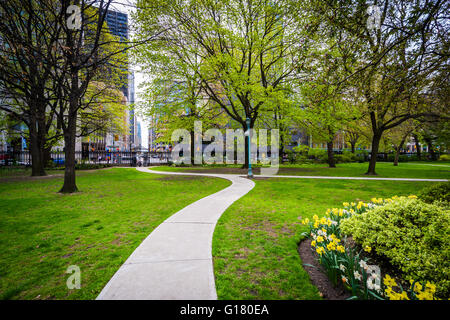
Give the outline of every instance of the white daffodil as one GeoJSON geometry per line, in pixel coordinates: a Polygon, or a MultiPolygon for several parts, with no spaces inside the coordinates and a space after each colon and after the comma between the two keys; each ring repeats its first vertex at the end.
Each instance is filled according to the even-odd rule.
{"type": "Polygon", "coordinates": [[[367,285],[368,289],[373,290],[374,288],[374,284],[370,278],[368,279],[367,280],[367,285]]]}
{"type": "Polygon", "coordinates": [[[354,274],[355,279],[359,280],[363,279],[362,278],[361,274],[357,271],[355,271],[354,274]]]}
{"type": "Polygon", "coordinates": [[[364,268],[362,269],[367,270],[368,268],[368,266],[366,262],[362,260],[360,260],[359,264],[361,268],[364,268]]]}
{"type": "Polygon", "coordinates": [[[343,264],[340,264],[339,269],[343,272],[345,272],[346,268],[343,264]]]}

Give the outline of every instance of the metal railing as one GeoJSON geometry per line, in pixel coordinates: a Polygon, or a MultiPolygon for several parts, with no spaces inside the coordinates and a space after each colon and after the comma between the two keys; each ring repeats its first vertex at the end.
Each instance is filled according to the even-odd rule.
{"type": "MultiPolygon", "coordinates": [[[[89,152],[75,151],[75,160],[77,165],[90,164],[104,164],[116,166],[146,166],[162,164],[169,164],[171,160],[171,152],[153,152],[113,151],[93,151],[89,152]]],[[[27,151],[20,151],[16,152],[0,152],[0,166],[32,166],[32,160],[31,153],[27,151]]],[[[65,167],[65,156],[64,152],[50,152],[50,158],[46,164],[46,167],[65,167]]]]}

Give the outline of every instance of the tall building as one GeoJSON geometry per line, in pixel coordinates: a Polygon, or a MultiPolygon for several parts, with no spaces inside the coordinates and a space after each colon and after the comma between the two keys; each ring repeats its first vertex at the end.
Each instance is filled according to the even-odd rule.
{"type": "MultiPolygon", "coordinates": [[[[121,41],[128,41],[128,14],[117,11],[112,10],[108,10],[106,17],[106,20],[108,27],[112,34],[119,36],[121,41]]],[[[128,104],[134,104],[135,100],[134,77],[134,71],[129,71],[127,76],[128,78],[126,82],[121,89],[125,96],[128,104]]],[[[127,149],[131,149],[137,146],[136,141],[136,119],[133,107],[132,109],[129,110],[129,119],[128,123],[129,129],[129,145],[127,149]]],[[[129,70],[129,65],[125,67],[129,70]]]]}

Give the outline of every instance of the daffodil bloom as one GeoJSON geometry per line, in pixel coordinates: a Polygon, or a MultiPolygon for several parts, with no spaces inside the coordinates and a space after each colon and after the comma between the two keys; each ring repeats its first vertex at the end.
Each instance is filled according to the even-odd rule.
{"type": "Polygon", "coordinates": [[[343,276],[342,277],[342,281],[343,283],[347,283],[348,281],[347,277],[343,276]]]}
{"type": "Polygon", "coordinates": [[[370,253],[372,249],[370,246],[366,246],[364,249],[365,251],[370,253]]]}
{"type": "Polygon", "coordinates": [[[343,206],[345,207],[349,206],[349,203],[347,202],[343,202],[343,206]]]}
{"type": "Polygon", "coordinates": [[[315,221],[320,219],[318,217],[317,215],[316,215],[314,215],[313,218],[315,221]]]}
{"type": "Polygon", "coordinates": [[[345,272],[346,268],[343,264],[340,264],[339,269],[343,272],[345,272]]]}
{"type": "Polygon", "coordinates": [[[312,241],[311,242],[311,246],[315,247],[316,245],[316,241],[314,240],[312,241]]]}
{"type": "Polygon", "coordinates": [[[325,251],[323,247],[318,247],[316,250],[316,252],[320,255],[322,255],[325,251]]]}
{"type": "Polygon", "coordinates": [[[427,282],[425,286],[426,286],[427,289],[433,293],[437,292],[436,291],[436,285],[429,282],[427,282]]]}
{"type": "Polygon", "coordinates": [[[366,270],[368,269],[368,265],[367,264],[364,260],[360,260],[359,264],[361,268],[364,268],[362,269],[366,270]]]}
{"type": "Polygon", "coordinates": [[[408,198],[413,199],[417,199],[417,196],[415,195],[409,195],[408,198]]]}
{"type": "Polygon", "coordinates": [[[403,291],[401,294],[401,300],[409,300],[409,298],[406,291],[403,291]]]}
{"type": "Polygon", "coordinates": [[[318,236],[316,240],[318,242],[323,242],[324,240],[325,239],[321,236],[318,236]]]}
{"type": "Polygon", "coordinates": [[[360,280],[362,279],[362,275],[357,271],[354,271],[354,275],[355,279],[360,280]]]}
{"type": "Polygon", "coordinates": [[[387,286],[392,287],[397,286],[397,285],[396,281],[387,274],[386,273],[384,280],[383,278],[383,283],[387,286]]]}
{"type": "Polygon", "coordinates": [[[392,288],[390,286],[386,286],[388,287],[385,289],[385,291],[388,296],[393,292],[392,288]]]}
{"type": "Polygon", "coordinates": [[[345,253],[345,249],[344,246],[340,245],[338,245],[336,249],[338,251],[342,253],[345,253]]]}
{"type": "Polygon", "coordinates": [[[331,242],[327,244],[327,249],[331,251],[335,250],[336,248],[336,244],[333,242],[331,242]]]}
{"type": "Polygon", "coordinates": [[[421,284],[419,283],[415,283],[413,290],[416,292],[421,292],[423,288],[421,284]]]}

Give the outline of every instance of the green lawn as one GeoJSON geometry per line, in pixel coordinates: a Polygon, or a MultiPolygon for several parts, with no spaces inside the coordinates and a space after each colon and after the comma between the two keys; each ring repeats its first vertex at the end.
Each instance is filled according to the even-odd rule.
{"type": "MultiPolygon", "coordinates": [[[[36,178],[24,177],[22,171],[16,176],[12,173],[0,178],[0,299],[94,299],[119,267],[151,231],[168,217],[185,206],[207,195],[227,187],[231,183],[223,179],[187,176],[168,176],[145,174],[132,169],[119,168],[77,172],[77,185],[82,192],[70,195],[56,193],[62,185],[62,176],[36,178]],[[70,265],[78,265],[81,270],[82,290],[68,290],[66,286],[68,276],[65,272],[70,265]]],[[[416,182],[284,179],[255,179],[256,185],[250,193],[237,201],[221,217],[214,233],[213,252],[217,292],[220,299],[320,299],[317,290],[310,282],[297,253],[297,245],[301,233],[307,229],[300,225],[300,219],[317,214],[322,216],[327,208],[341,205],[343,201],[368,200],[372,198],[416,193],[433,182],[416,182]]],[[[380,174],[385,166],[385,175],[399,177],[442,178],[442,174],[448,175],[447,168],[403,163],[397,168],[385,163],[378,166],[380,174]]],[[[365,170],[366,164],[339,165],[334,174],[350,175],[350,171],[365,170]]],[[[323,165],[309,167],[319,175],[328,175],[326,168],[320,169],[323,165]]],[[[159,167],[155,170],[178,171],[187,168],[159,167]]],[[[211,172],[218,167],[204,170],[211,172]]],[[[236,165],[232,170],[240,169],[236,165]]]]}
{"type": "MultiPolygon", "coordinates": [[[[427,163],[423,162],[417,163],[412,162],[404,163],[400,163],[396,168],[392,163],[380,162],[376,166],[376,171],[379,177],[416,178],[445,179],[450,179],[450,164],[439,162],[427,163]]],[[[342,164],[337,164],[337,168],[330,168],[325,164],[280,165],[279,175],[319,176],[336,176],[359,177],[366,177],[365,172],[367,173],[368,163],[346,163],[342,164]]],[[[191,167],[161,167],[155,168],[155,170],[168,171],[201,172],[212,172],[235,173],[245,174],[245,170],[240,169],[240,166],[235,165],[226,167],[215,166],[205,167],[207,166],[191,167]]],[[[254,173],[259,174],[259,168],[255,168],[254,173]]]]}
{"type": "Polygon", "coordinates": [[[301,233],[308,229],[300,224],[300,220],[307,217],[311,220],[313,215],[324,216],[327,208],[342,207],[342,202],[360,200],[367,201],[374,197],[389,197],[395,195],[408,195],[416,193],[423,188],[433,183],[427,182],[358,181],[346,180],[325,180],[283,179],[272,178],[256,181],[255,188],[232,205],[221,217],[215,230],[213,242],[213,253],[217,292],[219,299],[320,299],[317,289],[311,284],[297,252],[297,248],[301,233]]]}
{"type": "Polygon", "coordinates": [[[70,195],[64,195],[57,193],[62,184],[62,177],[27,178],[21,177],[13,178],[9,175],[0,179],[0,298],[7,299],[94,299],[120,266],[153,229],[174,213],[191,203],[207,195],[227,187],[230,183],[226,180],[220,179],[165,176],[142,173],[132,169],[106,169],[94,171],[82,171],[77,173],[77,185],[82,192],[70,195]],[[81,270],[81,290],[68,290],[65,283],[69,275],[65,273],[70,265],[78,265],[81,270]]]}

